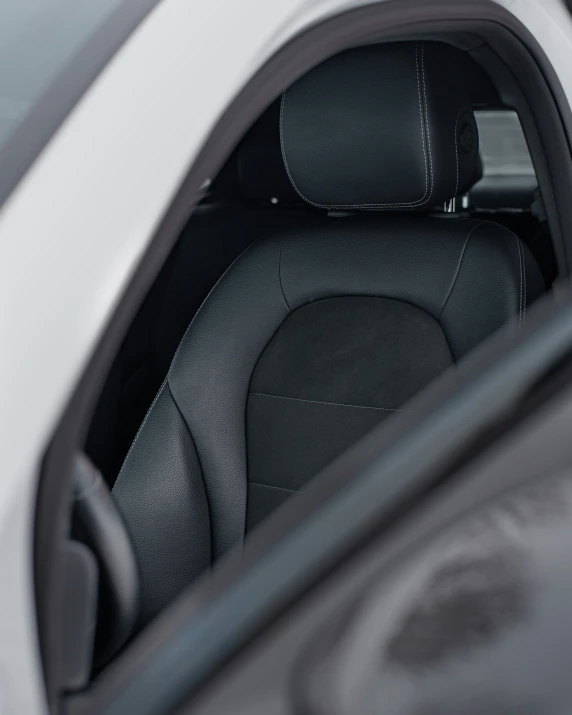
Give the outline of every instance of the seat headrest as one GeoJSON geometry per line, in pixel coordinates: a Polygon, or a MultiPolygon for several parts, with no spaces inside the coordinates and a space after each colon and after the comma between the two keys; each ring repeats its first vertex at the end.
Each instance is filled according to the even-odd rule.
{"type": "Polygon", "coordinates": [[[440,42],[401,42],[360,47],[346,51],[320,64],[291,86],[281,97],[280,135],[283,158],[289,178],[298,194],[308,203],[326,208],[397,210],[427,209],[462,193],[473,183],[478,170],[478,131],[462,71],[466,60],[463,52],[440,42]]]}

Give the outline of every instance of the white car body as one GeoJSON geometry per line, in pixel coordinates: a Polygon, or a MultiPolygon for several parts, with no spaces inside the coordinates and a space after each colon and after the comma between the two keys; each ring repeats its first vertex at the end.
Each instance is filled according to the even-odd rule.
{"type": "MultiPolygon", "coordinates": [[[[271,55],[299,31],[335,13],[364,4],[356,0],[213,0],[198,3],[186,0],[162,0],[120,49],[69,115],[0,210],[0,433],[1,437],[0,524],[0,713],[39,714],[46,711],[38,647],[33,589],[32,546],[35,501],[40,460],[61,413],[97,341],[169,203],[220,114],[239,90],[271,55]]],[[[502,4],[526,26],[545,51],[572,105],[572,19],[561,0],[502,0],[502,4]]]]}

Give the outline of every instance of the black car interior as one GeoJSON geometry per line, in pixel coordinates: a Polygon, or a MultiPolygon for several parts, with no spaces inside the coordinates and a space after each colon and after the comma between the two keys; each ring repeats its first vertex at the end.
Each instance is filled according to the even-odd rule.
{"type": "MultiPolygon", "coordinates": [[[[408,400],[509,321],[522,328],[529,305],[551,287],[558,273],[540,190],[533,175],[489,179],[473,110],[505,111],[492,79],[468,54],[452,44],[431,40],[415,40],[354,47],[321,63],[292,85],[253,125],[206,191],[133,323],[114,362],[95,411],[85,450],[112,490],[113,506],[124,522],[133,548],[138,576],[129,582],[128,592],[137,591],[137,608],[127,605],[129,628],[122,627],[122,641],[148,623],[177,595],[230,549],[240,547],[247,533],[376,425],[407,407],[408,400]]],[[[121,644],[115,639],[98,663],[103,664],[121,644]]]]}

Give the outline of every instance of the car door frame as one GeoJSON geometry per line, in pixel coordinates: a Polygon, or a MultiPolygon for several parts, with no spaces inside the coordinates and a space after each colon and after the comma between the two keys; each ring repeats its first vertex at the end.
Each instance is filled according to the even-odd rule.
{"type": "MultiPolygon", "coordinates": [[[[271,57],[228,106],[205,143],[159,226],[104,332],[66,408],[44,460],[36,516],[36,590],[44,666],[53,705],[57,700],[57,669],[48,665],[57,661],[57,579],[62,570],[58,564],[59,536],[58,526],[65,519],[66,499],[70,486],[70,467],[74,451],[80,444],[94,401],[112,357],[136,309],[171,248],[182,225],[200,194],[204,178],[215,172],[248,125],[281,90],[320,59],[354,42],[392,35],[398,28],[427,27],[427,23],[447,21],[447,27],[481,23],[513,37],[526,38],[527,49],[534,52],[536,70],[547,80],[546,88],[560,121],[561,140],[572,127],[570,108],[564,92],[548,59],[532,35],[515,16],[495,3],[482,0],[467,7],[458,2],[441,2],[429,5],[411,0],[372,4],[334,15],[299,34],[271,57]],[[411,13],[415,13],[416,23],[411,23],[411,13]]],[[[515,364],[510,362],[515,389],[522,390],[569,348],[567,327],[553,323],[544,335],[544,363],[537,352],[534,364],[528,360],[528,372],[521,365],[514,375],[515,364]],[[552,349],[546,348],[552,339],[552,349]]],[[[135,682],[143,683],[143,679],[133,677],[132,668],[136,657],[127,652],[98,686],[96,694],[82,696],[74,707],[90,713],[91,704],[112,698],[118,703],[119,684],[130,671],[131,693],[135,682]]],[[[515,394],[506,391],[508,374],[502,376],[505,397],[487,393],[493,399],[486,410],[465,415],[467,432],[458,436],[458,446],[467,445],[486,422],[508,406],[515,394]]],[[[397,433],[389,429],[382,443],[369,447],[377,454],[388,449],[388,440],[413,434],[414,423],[401,422],[397,433]]],[[[354,474],[373,458],[367,451],[352,456],[352,464],[342,463],[354,474]]],[[[432,414],[450,392],[441,386],[424,409],[432,414]]],[[[245,561],[228,570],[223,590],[248,567],[245,561]]],[[[206,661],[203,657],[202,662],[193,661],[197,683],[206,677],[206,661]]],[[[320,507],[309,500],[298,516],[308,516],[320,507]]],[[[444,454],[433,453],[432,469],[442,469],[444,454]]],[[[256,561],[262,556],[254,545],[249,552],[256,561]]],[[[169,693],[162,693],[166,699],[159,708],[170,707],[169,693]]],[[[185,671],[185,687],[192,682],[190,671],[185,671]]],[[[279,519],[276,528],[284,532],[285,524],[279,519]]],[[[363,515],[356,514],[364,523],[368,522],[363,515]]],[[[339,488],[334,478],[331,489],[339,488]]]]}

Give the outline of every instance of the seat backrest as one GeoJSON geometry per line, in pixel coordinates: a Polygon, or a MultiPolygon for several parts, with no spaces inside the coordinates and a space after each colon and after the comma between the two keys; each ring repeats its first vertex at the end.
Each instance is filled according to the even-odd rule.
{"type": "Polygon", "coordinates": [[[255,525],[347,447],[389,415],[407,408],[407,400],[511,318],[524,323],[527,304],[544,290],[534,260],[515,235],[491,222],[427,216],[433,206],[467,190],[478,169],[478,134],[470,102],[464,87],[458,50],[435,42],[407,42],[351,49],[318,66],[289,89],[281,99],[280,134],[284,162],[294,189],[308,203],[331,210],[329,215],[293,215],[248,248],[225,273],[188,327],[166,378],[128,454],[114,492],[127,521],[139,559],[143,586],[141,623],[147,621],[177,593],[230,548],[241,544],[247,529],[255,525]]]}
{"type": "Polygon", "coordinates": [[[280,153],[279,128],[279,102],[275,102],[259,119],[247,134],[209,188],[207,195],[194,211],[131,326],[111,368],[91,423],[85,448],[90,458],[98,467],[111,487],[116,479],[129,448],[146,413],[166,375],[176,349],[190,321],[213,286],[233,260],[251,243],[270,234],[301,211],[305,214],[315,211],[302,201],[289,182],[280,153]]]}

